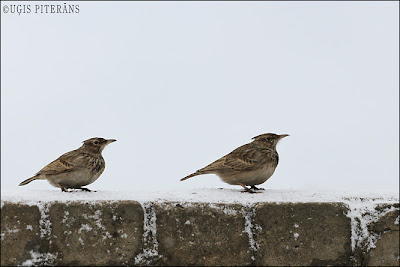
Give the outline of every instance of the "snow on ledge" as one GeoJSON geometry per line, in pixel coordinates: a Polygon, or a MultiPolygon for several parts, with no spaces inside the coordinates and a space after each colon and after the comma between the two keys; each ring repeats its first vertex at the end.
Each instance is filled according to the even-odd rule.
{"type": "Polygon", "coordinates": [[[251,194],[239,189],[213,188],[201,188],[199,189],[190,189],[170,191],[106,191],[100,190],[96,192],[84,192],[80,191],[68,192],[62,192],[58,190],[32,190],[24,189],[1,193],[1,205],[3,206],[5,202],[22,203],[30,205],[34,205],[45,202],[67,202],[71,201],[86,202],[133,200],[141,203],[146,202],[180,202],[205,203],[250,204],[260,202],[289,203],[324,202],[340,202],[344,203],[365,202],[371,202],[375,204],[382,203],[399,203],[399,195],[395,193],[343,192],[319,191],[282,190],[270,189],[264,190],[259,193],[251,194]]]}

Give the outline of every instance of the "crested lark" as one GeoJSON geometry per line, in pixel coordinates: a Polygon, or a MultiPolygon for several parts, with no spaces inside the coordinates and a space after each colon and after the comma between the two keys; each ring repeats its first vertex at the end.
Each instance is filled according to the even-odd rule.
{"type": "Polygon", "coordinates": [[[34,180],[47,180],[53,186],[61,188],[61,190],[65,193],[67,188],[78,189],[86,191],[91,191],[87,188],[82,187],[90,184],[97,180],[103,172],[105,168],[105,162],[102,156],[102,152],[105,146],[117,140],[114,139],[92,138],[83,142],[83,145],[77,149],[66,153],[40,170],[36,175],[20,183],[19,186],[25,185],[34,180]]]}
{"type": "Polygon", "coordinates": [[[279,135],[272,133],[267,133],[256,136],[252,142],[239,147],[228,154],[192,174],[188,175],[180,180],[182,181],[198,175],[207,174],[215,174],[220,177],[222,181],[232,185],[240,185],[245,188],[246,191],[253,193],[252,189],[257,190],[258,188],[254,186],[261,184],[268,180],[273,174],[278,164],[279,157],[276,148],[277,143],[283,138],[290,135],[285,134],[279,135]],[[250,189],[246,185],[251,186],[250,189]]]}

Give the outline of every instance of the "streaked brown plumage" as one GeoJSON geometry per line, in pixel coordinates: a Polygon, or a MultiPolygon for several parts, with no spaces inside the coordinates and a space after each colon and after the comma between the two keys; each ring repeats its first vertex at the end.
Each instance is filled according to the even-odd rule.
{"type": "Polygon", "coordinates": [[[239,147],[228,154],[199,170],[181,179],[182,181],[198,175],[207,174],[215,174],[221,178],[225,182],[232,185],[242,185],[247,191],[252,192],[246,185],[251,186],[251,189],[258,189],[255,185],[261,184],[268,180],[273,174],[278,164],[279,158],[276,148],[277,143],[283,138],[290,135],[285,134],[279,135],[272,133],[267,133],[256,136],[252,142],[239,147]]]}
{"type": "Polygon", "coordinates": [[[66,153],[40,170],[36,175],[20,183],[19,186],[26,185],[32,181],[46,179],[52,185],[60,188],[64,191],[69,188],[76,189],[80,189],[86,191],[90,191],[89,189],[81,187],[90,184],[97,180],[103,172],[105,168],[105,162],[102,156],[102,152],[105,146],[117,140],[111,139],[107,140],[103,138],[96,137],[86,140],[80,148],[66,153]]]}

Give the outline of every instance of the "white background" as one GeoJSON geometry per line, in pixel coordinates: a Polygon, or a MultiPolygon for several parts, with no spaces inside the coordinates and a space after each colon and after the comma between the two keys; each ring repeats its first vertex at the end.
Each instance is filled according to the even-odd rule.
{"type": "MultiPolygon", "coordinates": [[[[99,190],[169,190],[183,188],[241,188],[224,184],[214,175],[199,176],[183,182],[178,180],[208,164],[262,133],[291,134],[277,145],[281,161],[274,175],[262,187],[270,189],[307,189],[348,191],[397,192],[399,182],[399,2],[116,2],[66,2],[79,5],[80,14],[5,14],[1,13],[1,191],[38,190],[57,190],[44,181],[36,181],[22,188],[18,184],[64,153],[79,147],[84,140],[95,136],[118,139],[103,151],[107,167],[101,178],[88,188],[99,190]]],[[[13,4],[63,4],[63,2],[2,2],[2,6],[13,4]]]]}

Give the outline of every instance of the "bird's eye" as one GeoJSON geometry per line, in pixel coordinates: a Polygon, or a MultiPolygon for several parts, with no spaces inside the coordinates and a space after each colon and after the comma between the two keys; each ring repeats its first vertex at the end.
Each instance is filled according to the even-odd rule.
{"type": "Polygon", "coordinates": [[[269,137],[266,138],[267,141],[271,141],[271,138],[269,137]]]}
{"type": "Polygon", "coordinates": [[[94,144],[97,145],[100,143],[96,140],[95,142],[94,140],[94,144]]]}

